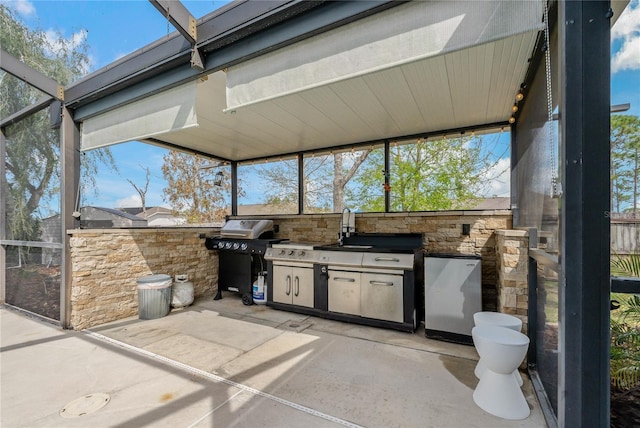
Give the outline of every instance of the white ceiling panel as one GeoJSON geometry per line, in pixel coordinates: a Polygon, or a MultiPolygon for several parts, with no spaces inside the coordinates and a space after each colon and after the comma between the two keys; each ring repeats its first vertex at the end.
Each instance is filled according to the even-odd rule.
{"type": "MultiPolygon", "coordinates": [[[[217,72],[198,82],[196,86],[195,113],[198,125],[185,130],[172,128],[167,132],[148,135],[156,140],[224,159],[239,161],[360,143],[507,121],[510,116],[514,98],[524,78],[537,35],[536,29],[493,39],[479,32],[470,39],[484,41],[465,48],[444,50],[440,53],[355,75],[339,80],[327,80],[324,84],[312,86],[226,111],[228,74],[217,72]]],[[[414,34],[411,43],[419,43],[414,34]]]]}
{"type": "Polygon", "coordinates": [[[480,1],[416,1],[407,3],[334,29],[327,32],[230,67],[228,71],[227,102],[230,109],[239,109],[247,106],[360,76],[369,75],[378,71],[484,44],[541,28],[543,1],[484,0],[480,1]]]}
{"type": "Polygon", "coordinates": [[[411,90],[424,119],[424,129],[438,129],[438,124],[449,123],[453,117],[453,102],[450,91],[449,78],[447,74],[446,65],[444,56],[440,56],[427,61],[422,61],[410,64],[403,67],[402,71],[408,81],[411,90]]]}
{"type": "Polygon", "coordinates": [[[385,113],[399,130],[424,126],[424,120],[421,114],[402,69],[398,70],[392,69],[370,74],[362,78],[375,96],[384,107],[385,113]]]}

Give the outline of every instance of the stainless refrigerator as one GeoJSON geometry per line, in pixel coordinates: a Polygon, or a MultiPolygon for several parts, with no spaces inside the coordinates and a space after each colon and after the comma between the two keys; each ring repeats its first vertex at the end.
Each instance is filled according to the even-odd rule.
{"type": "Polygon", "coordinates": [[[425,287],[424,291],[425,309],[425,337],[459,343],[472,344],[471,331],[474,325],[473,314],[482,310],[481,267],[481,257],[470,255],[430,254],[424,257],[424,269],[425,287]]]}

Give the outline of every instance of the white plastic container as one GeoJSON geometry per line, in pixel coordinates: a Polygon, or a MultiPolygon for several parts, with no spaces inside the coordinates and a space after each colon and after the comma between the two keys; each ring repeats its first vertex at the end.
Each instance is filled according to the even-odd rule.
{"type": "Polygon", "coordinates": [[[193,283],[188,280],[188,275],[184,274],[175,276],[175,281],[172,288],[172,293],[171,306],[174,308],[179,308],[188,306],[192,304],[194,300],[194,287],[193,283]]]}
{"type": "Polygon", "coordinates": [[[266,304],[267,296],[266,271],[264,271],[259,273],[256,281],[254,281],[252,289],[252,295],[254,303],[259,304],[266,304]]]}

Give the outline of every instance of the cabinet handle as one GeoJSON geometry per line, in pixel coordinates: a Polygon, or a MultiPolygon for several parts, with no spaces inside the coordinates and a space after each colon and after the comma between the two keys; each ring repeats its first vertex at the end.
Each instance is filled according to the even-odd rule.
{"type": "Polygon", "coordinates": [[[294,295],[297,297],[299,294],[299,278],[300,277],[296,276],[294,281],[295,283],[295,290],[294,295]]]}
{"type": "Polygon", "coordinates": [[[355,280],[354,278],[340,277],[335,277],[333,278],[335,281],[348,282],[355,282],[355,280]]]}
{"type": "Polygon", "coordinates": [[[378,281],[372,280],[368,282],[372,285],[379,285],[388,286],[392,286],[395,284],[392,282],[382,281],[378,281]]]}
{"type": "Polygon", "coordinates": [[[291,276],[289,275],[287,275],[286,280],[286,295],[290,295],[291,293],[291,276]]]}
{"type": "Polygon", "coordinates": [[[376,256],[375,261],[388,261],[395,262],[399,262],[401,261],[397,258],[393,257],[377,257],[376,256]]]}

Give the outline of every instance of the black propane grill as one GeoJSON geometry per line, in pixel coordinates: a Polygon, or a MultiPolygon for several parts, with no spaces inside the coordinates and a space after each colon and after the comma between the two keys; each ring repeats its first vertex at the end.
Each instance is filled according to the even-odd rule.
{"type": "Polygon", "coordinates": [[[218,290],[214,300],[222,299],[222,291],[232,291],[241,294],[243,304],[248,305],[253,304],[252,287],[260,272],[267,271],[264,256],[266,249],[274,243],[280,242],[284,239],[273,238],[273,220],[230,220],[220,229],[220,235],[206,238],[205,243],[206,249],[218,251],[219,263],[218,290]]]}

